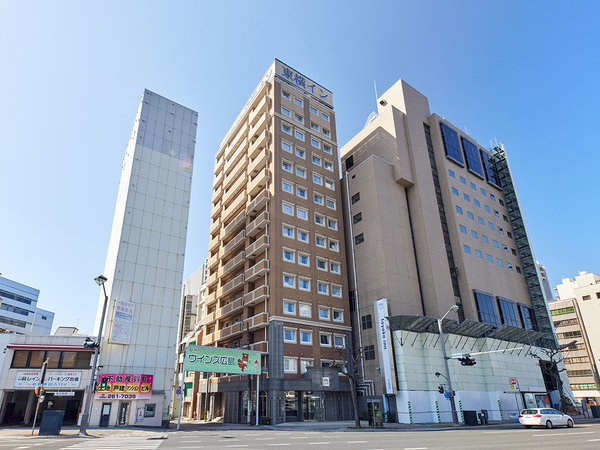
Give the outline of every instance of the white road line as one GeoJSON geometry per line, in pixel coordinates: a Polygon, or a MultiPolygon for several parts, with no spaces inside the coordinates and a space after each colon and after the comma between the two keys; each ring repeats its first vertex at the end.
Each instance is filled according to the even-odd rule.
{"type": "Polygon", "coordinates": [[[352,444],[367,443],[367,441],[347,441],[347,443],[352,444]]]}
{"type": "Polygon", "coordinates": [[[274,444],[268,444],[268,446],[288,446],[292,444],[289,443],[278,443],[274,444]]]}
{"type": "Polygon", "coordinates": [[[257,438],[254,440],[273,440],[276,438],[268,437],[266,438],[257,438]]]}
{"type": "Polygon", "coordinates": [[[225,447],[232,448],[237,448],[244,447],[248,447],[248,444],[240,444],[236,445],[228,445],[225,447]]]}
{"type": "Polygon", "coordinates": [[[309,445],[323,445],[330,444],[330,442],[310,442],[309,445]]]}
{"type": "Polygon", "coordinates": [[[573,435],[590,434],[594,434],[593,430],[588,432],[571,432],[561,433],[541,434],[536,434],[530,436],[537,437],[556,436],[573,435]]]}
{"type": "Polygon", "coordinates": [[[592,439],[588,440],[588,442],[595,442],[600,441],[600,439],[592,439]]]}
{"type": "Polygon", "coordinates": [[[308,436],[300,436],[298,437],[291,437],[288,439],[308,439],[308,436]]]}
{"type": "Polygon", "coordinates": [[[404,450],[428,450],[428,448],[424,447],[419,447],[415,448],[404,448],[404,450]]]}
{"type": "Polygon", "coordinates": [[[184,446],[180,446],[177,448],[182,449],[200,449],[205,447],[202,446],[192,446],[188,447],[184,446]]]}

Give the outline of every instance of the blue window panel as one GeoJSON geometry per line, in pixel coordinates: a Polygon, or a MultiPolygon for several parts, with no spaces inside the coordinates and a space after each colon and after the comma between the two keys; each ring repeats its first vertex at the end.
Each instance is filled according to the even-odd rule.
{"type": "Polygon", "coordinates": [[[462,145],[465,153],[467,169],[477,175],[483,179],[484,177],[483,169],[477,146],[465,138],[461,136],[462,145]]]}
{"type": "Polygon", "coordinates": [[[478,234],[475,230],[471,230],[471,234],[473,238],[477,239],[478,238],[478,234]]]}
{"type": "Polygon", "coordinates": [[[532,308],[528,307],[524,305],[519,305],[519,310],[524,329],[531,330],[538,330],[537,324],[533,312],[532,308]]]}
{"type": "Polygon", "coordinates": [[[455,172],[449,169],[448,172],[449,172],[449,176],[452,178],[456,178],[455,172]]]}
{"type": "Polygon", "coordinates": [[[483,196],[486,196],[486,192],[484,188],[480,188],[480,191],[483,196]]]}
{"type": "Polygon", "coordinates": [[[473,213],[472,213],[468,211],[467,214],[469,218],[469,219],[474,220],[474,216],[473,213]]]}
{"type": "Polygon", "coordinates": [[[472,189],[476,191],[477,189],[475,183],[471,182],[470,181],[470,185],[472,189]]]}
{"type": "Polygon", "coordinates": [[[503,267],[503,263],[501,259],[499,258],[497,258],[497,264],[501,267],[503,267]]]}
{"type": "Polygon", "coordinates": [[[478,220],[480,224],[484,225],[485,223],[484,219],[482,217],[478,217],[478,220]]]}
{"type": "Polygon", "coordinates": [[[500,321],[498,316],[494,299],[491,295],[485,294],[481,292],[475,292],[475,296],[479,318],[480,322],[492,325],[498,327],[500,326],[500,321]]]}
{"type": "Polygon", "coordinates": [[[485,169],[486,178],[489,183],[497,187],[500,187],[498,178],[495,170],[490,161],[490,155],[486,152],[480,149],[480,152],[483,162],[485,169]]]}
{"type": "Polygon", "coordinates": [[[467,233],[467,230],[465,226],[461,225],[459,225],[460,231],[465,234],[467,233]]]}
{"type": "Polygon", "coordinates": [[[461,207],[457,205],[456,208],[457,213],[461,214],[462,216],[463,212],[463,211],[461,207]]]}
{"type": "Polygon", "coordinates": [[[462,246],[464,247],[464,251],[468,254],[472,253],[471,252],[471,250],[469,246],[465,244],[462,246]]]}
{"type": "Polygon", "coordinates": [[[488,262],[493,262],[493,258],[490,254],[486,254],[486,259],[487,257],[488,262]]]}
{"type": "Polygon", "coordinates": [[[482,241],[486,243],[489,243],[489,240],[487,236],[482,234],[482,241]]]}
{"type": "Polygon", "coordinates": [[[486,212],[491,212],[490,207],[488,205],[484,205],[484,210],[485,208],[486,212]]]}
{"type": "Polygon", "coordinates": [[[459,195],[459,193],[458,189],[457,189],[454,187],[452,187],[452,193],[457,196],[459,195]]]}
{"type": "Polygon", "coordinates": [[[488,225],[491,230],[494,230],[495,228],[493,223],[489,222],[488,221],[488,225]]]}
{"type": "Polygon", "coordinates": [[[474,204],[478,207],[481,207],[480,204],[479,200],[475,199],[473,199],[474,204]]]}
{"type": "Polygon", "coordinates": [[[481,259],[483,258],[482,253],[481,251],[476,249],[475,252],[476,252],[476,256],[481,259]]]}
{"type": "Polygon", "coordinates": [[[460,178],[460,181],[461,183],[466,185],[466,179],[462,176],[458,177],[460,178]]]}
{"type": "Polygon", "coordinates": [[[470,198],[468,194],[464,193],[463,196],[465,201],[470,202],[470,198]]]}
{"type": "Polygon", "coordinates": [[[498,296],[498,304],[500,311],[501,320],[503,324],[509,325],[515,327],[521,327],[521,321],[520,321],[516,306],[514,302],[503,298],[498,296]]]}
{"type": "Polygon", "coordinates": [[[444,123],[440,123],[444,144],[445,151],[447,156],[448,157],[463,166],[464,162],[463,156],[461,151],[459,143],[458,134],[444,123]]]}

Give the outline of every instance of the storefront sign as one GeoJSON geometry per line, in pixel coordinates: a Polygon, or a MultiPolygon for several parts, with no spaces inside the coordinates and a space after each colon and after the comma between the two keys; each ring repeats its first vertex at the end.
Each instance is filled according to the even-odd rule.
{"type": "Polygon", "coordinates": [[[329,387],[330,385],[330,377],[323,377],[322,380],[323,387],[329,387]]]}
{"type": "Polygon", "coordinates": [[[56,397],[70,397],[75,395],[75,392],[73,391],[58,391],[51,393],[56,397]]]}
{"type": "Polygon", "coordinates": [[[388,314],[387,299],[383,298],[375,302],[375,313],[377,325],[377,333],[380,363],[383,367],[383,373],[385,381],[385,394],[394,394],[393,388],[390,357],[391,345],[389,340],[390,332],[388,323],[386,318],[388,314]]]}
{"type": "Polygon", "coordinates": [[[152,392],[153,375],[141,374],[99,374],[97,380],[97,386],[95,394],[95,399],[147,399],[151,398],[152,392]]]}
{"type": "Polygon", "coordinates": [[[124,344],[126,345],[130,343],[131,332],[132,328],[135,304],[134,303],[122,300],[116,300],[113,321],[111,330],[110,341],[111,343],[124,344]]]}
{"type": "MultiPolygon", "coordinates": [[[[70,388],[76,388],[80,387],[81,377],[81,371],[47,371],[46,374],[44,384],[44,388],[61,388],[65,387],[70,388]]],[[[41,377],[41,370],[34,370],[30,371],[21,371],[17,372],[17,376],[15,382],[15,387],[32,388],[39,386],[41,377]]]]}
{"type": "Polygon", "coordinates": [[[201,346],[193,345],[189,345],[186,350],[185,367],[186,371],[210,372],[236,374],[249,374],[251,375],[260,374],[261,356],[259,352],[253,351],[201,346]]]}

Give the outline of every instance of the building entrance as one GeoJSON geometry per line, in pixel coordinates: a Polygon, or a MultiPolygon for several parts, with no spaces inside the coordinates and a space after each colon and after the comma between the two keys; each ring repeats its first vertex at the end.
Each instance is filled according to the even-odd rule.
{"type": "Polygon", "coordinates": [[[304,420],[311,421],[321,421],[325,420],[324,407],[324,397],[320,394],[307,391],[303,398],[303,402],[304,420]]]}
{"type": "Polygon", "coordinates": [[[129,402],[120,402],[119,406],[118,415],[118,420],[117,424],[120,426],[124,426],[128,424],[129,404],[129,402]]]}

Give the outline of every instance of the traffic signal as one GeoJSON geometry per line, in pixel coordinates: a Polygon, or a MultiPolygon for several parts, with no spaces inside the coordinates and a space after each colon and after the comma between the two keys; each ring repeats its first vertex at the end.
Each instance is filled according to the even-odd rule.
{"type": "Polygon", "coordinates": [[[444,394],[445,390],[443,385],[439,385],[438,387],[438,391],[440,394],[444,394]]]}
{"type": "Polygon", "coordinates": [[[108,387],[108,377],[101,377],[100,384],[100,389],[102,390],[106,390],[108,387]]]}
{"type": "Polygon", "coordinates": [[[88,337],[87,337],[83,344],[83,346],[84,348],[92,350],[100,346],[99,345],[99,344],[95,342],[88,337]]]}
{"type": "Polygon", "coordinates": [[[459,360],[463,366],[472,366],[476,364],[476,361],[471,358],[467,356],[466,356],[462,358],[459,358],[459,360]]]}

